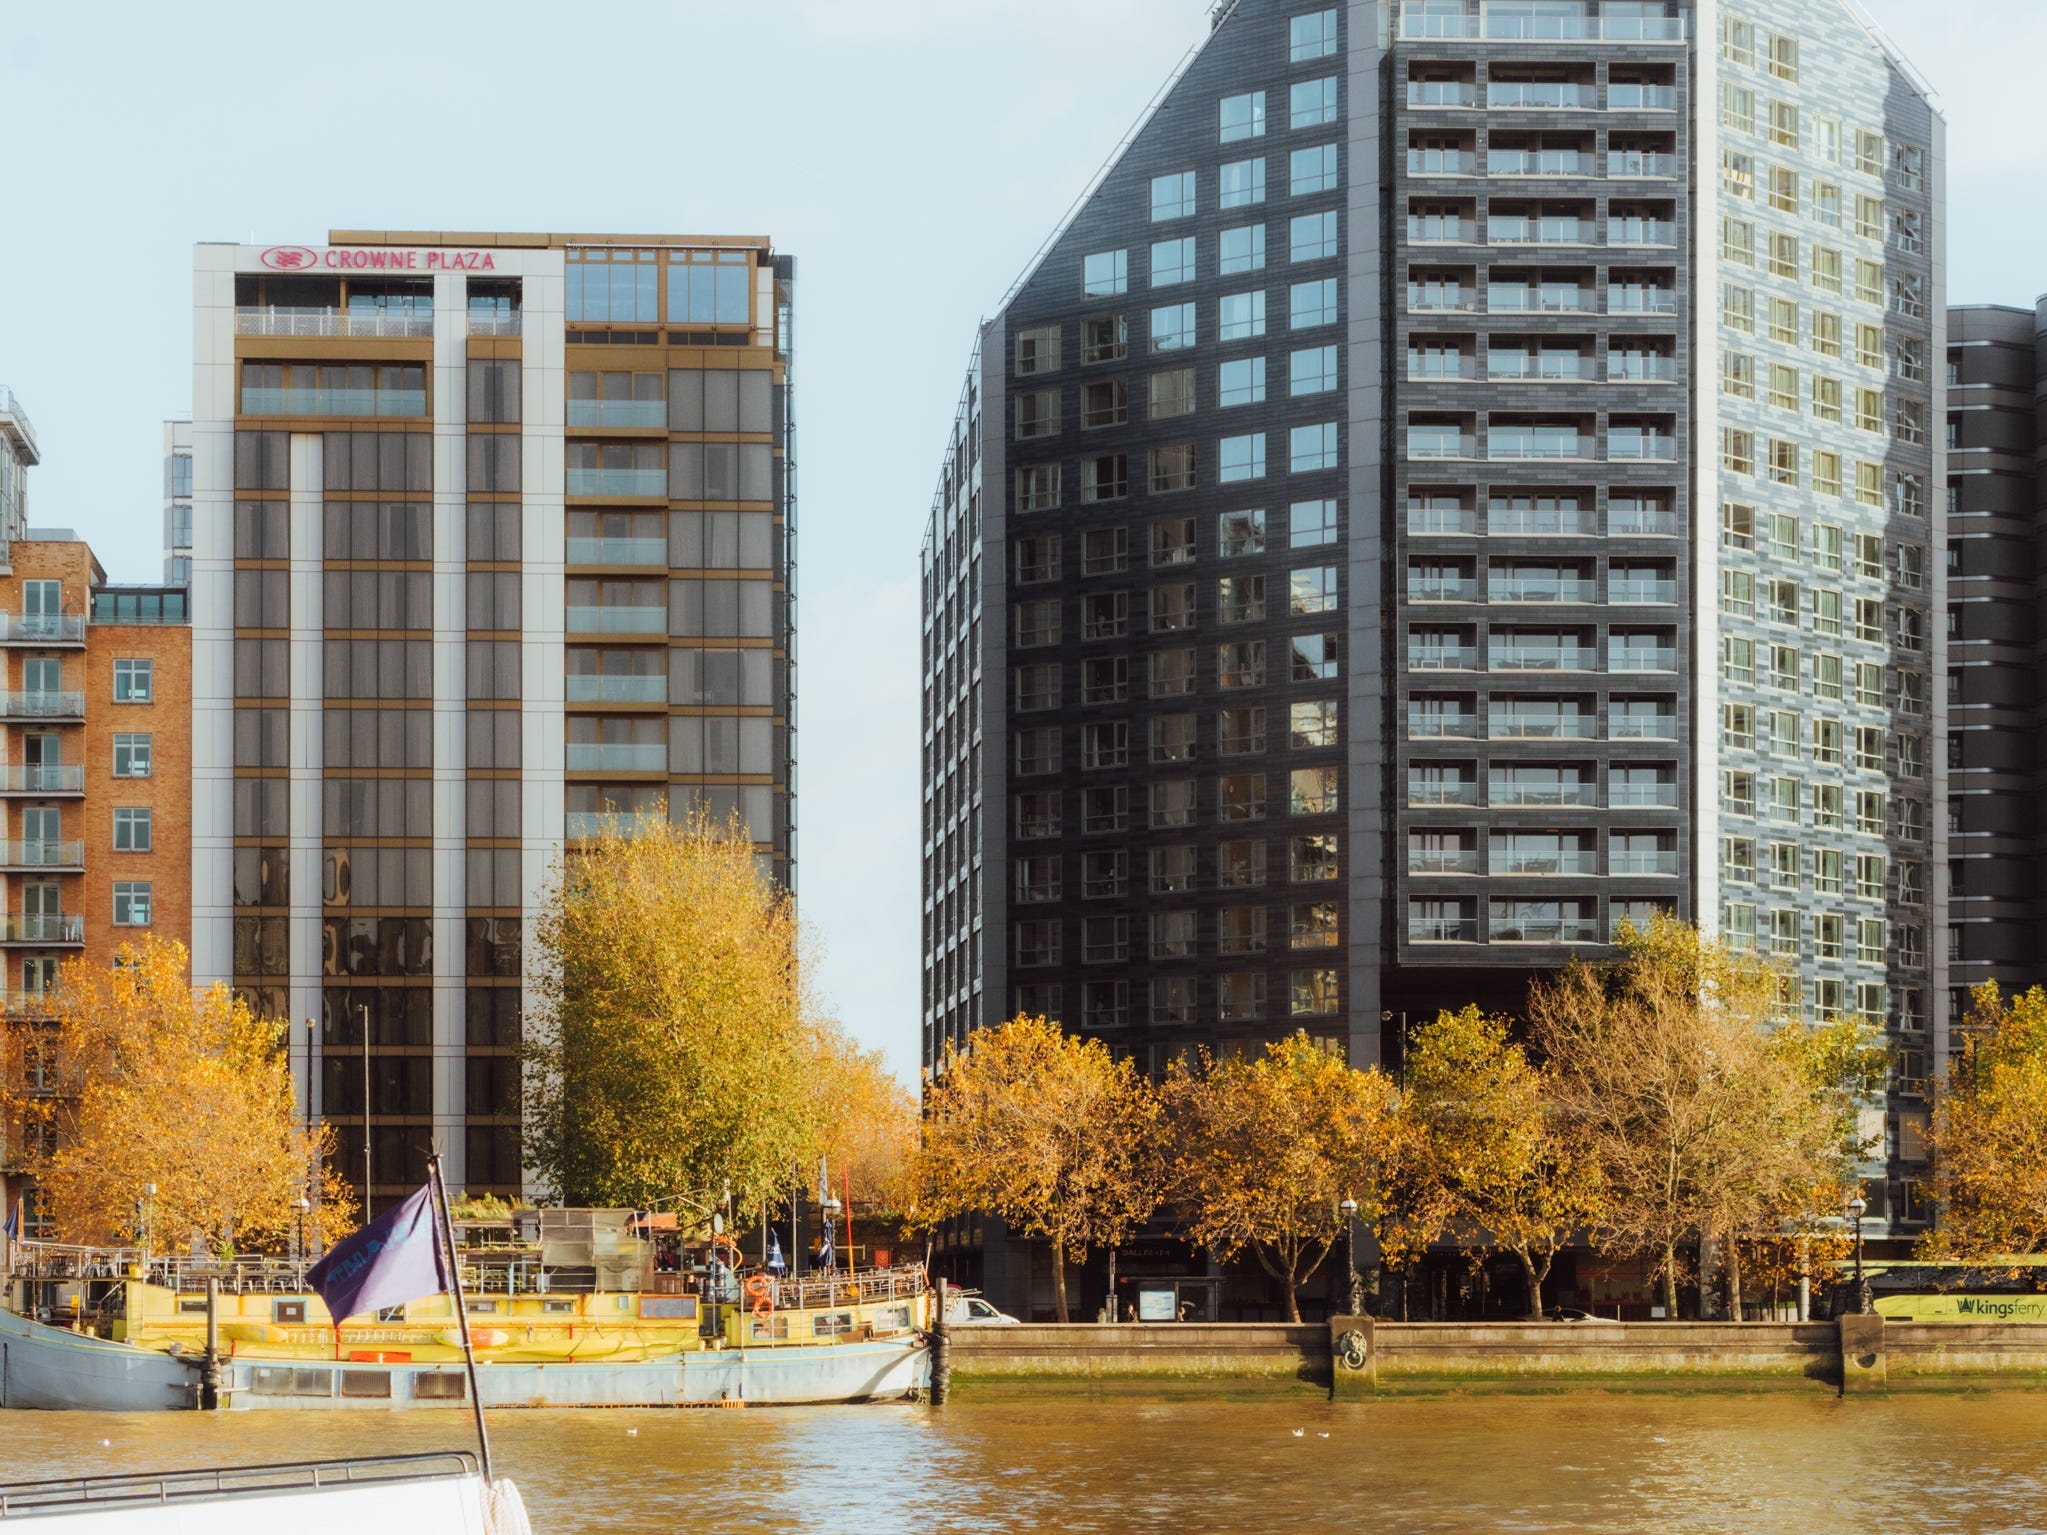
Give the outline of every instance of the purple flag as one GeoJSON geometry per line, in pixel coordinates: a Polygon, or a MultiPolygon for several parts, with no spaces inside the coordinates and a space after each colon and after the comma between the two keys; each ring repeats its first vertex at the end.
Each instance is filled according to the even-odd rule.
{"type": "Polygon", "coordinates": [[[321,1295],[337,1325],[346,1318],[451,1290],[436,1234],[432,1190],[430,1185],[335,1245],[307,1274],[308,1284],[321,1295]]]}

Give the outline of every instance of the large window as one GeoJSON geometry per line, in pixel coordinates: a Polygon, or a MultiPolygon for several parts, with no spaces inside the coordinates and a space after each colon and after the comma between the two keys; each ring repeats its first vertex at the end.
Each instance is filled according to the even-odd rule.
{"type": "Polygon", "coordinates": [[[132,778],[146,778],[152,775],[153,749],[153,736],[149,733],[115,733],[113,740],[113,772],[115,777],[132,778]]]}
{"type": "Polygon", "coordinates": [[[670,252],[668,315],[670,323],[742,325],[750,323],[753,253],[745,250],[692,250],[670,252]]]}
{"type": "Polygon", "coordinates": [[[1290,222],[1290,260],[1298,262],[1337,255],[1338,216],[1335,210],[1293,218],[1290,222]]]}
{"type": "Polygon", "coordinates": [[[1151,184],[1151,219],[1155,221],[1191,216],[1196,210],[1196,180],[1194,171],[1186,171],[1153,178],[1151,184]]]}
{"type": "MultiPolygon", "coordinates": [[[[1151,248],[1150,267],[1150,282],[1153,287],[1169,286],[1191,281],[1196,277],[1197,241],[1190,236],[1154,243],[1151,248]]],[[[1123,292],[1122,287],[1112,291],[1123,292]]]]}
{"type": "Polygon", "coordinates": [[[1262,158],[1223,164],[1219,174],[1219,205],[1225,209],[1249,205],[1264,201],[1265,195],[1265,162],[1262,158]]]}
{"type": "Polygon", "coordinates": [[[153,844],[153,813],[150,807],[115,807],[113,814],[113,849],[117,852],[149,852],[153,844]]]}
{"type": "Polygon", "coordinates": [[[572,323],[659,323],[657,254],[656,250],[571,249],[567,254],[565,299],[566,319],[572,323]]]}
{"type": "Polygon", "coordinates": [[[1083,294],[1088,297],[1114,296],[1128,291],[1128,252],[1123,250],[1086,254],[1083,259],[1083,294]]]}
{"type": "Polygon", "coordinates": [[[1266,123],[1265,92],[1257,91],[1221,98],[1219,112],[1219,134],[1221,143],[1229,143],[1264,135],[1266,123]]]}
{"type": "Polygon", "coordinates": [[[153,699],[153,661],[149,658],[121,658],[114,661],[114,698],[116,702],[143,703],[153,699]]]}
{"type": "Polygon", "coordinates": [[[147,881],[116,881],[113,886],[113,908],[112,921],[115,926],[147,926],[150,922],[152,884],[147,881]]]}
{"type": "Polygon", "coordinates": [[[1337,79],[1331,77],[1317,80],[1296,82],[1289,89],[1289,127],[1294,130],[1334,122],[1337,116],[1337,79]]]}
{"type": "Polygon", "coordinates": [[[1154,352],[1182,349],[1195,346],[1197,333],[1196,305],[1189,303],[1152,309],[1151,315],[1151,345],[1154,352]]]}
{"type": "Polygon", "coordinates": [[[1289,61],[1297,63],[1335,54],[1337,46],[1338,11],[1336,7],[1292,16],[1289,20],[1289,61]]]}

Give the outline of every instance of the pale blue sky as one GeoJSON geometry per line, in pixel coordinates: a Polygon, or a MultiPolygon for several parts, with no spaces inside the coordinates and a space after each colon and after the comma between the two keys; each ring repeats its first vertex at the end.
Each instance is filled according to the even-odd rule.
{"type": "MultiPolygon", "coordinates": [[[[190,405],[190,245],[202,240],[320,243],[329,227],[764,233],[798,257],[800,901],[828,948],[822,986],[851,1027],[914,1076],[918,1011],[917,550],[973,331],[1180,56],[1206,31],[1207,0],[679,0],[657,5],[346,8],[238,4],[84,5],[25,0],[9,7],[0,64],[9,177],[0,226],[0,372],[35,422],[46,460],[29,482],[33,521],[79,528],[115,579],[154,580],[160,571],[160,424],[190,405]]],[[[1950,120],[1950,300],[2029,304],[2047,285],[2047,150],[2034,126],[2047,11],[2034,0],[1870,0],[1870,8],[1940,92],[1950,120]]]]}

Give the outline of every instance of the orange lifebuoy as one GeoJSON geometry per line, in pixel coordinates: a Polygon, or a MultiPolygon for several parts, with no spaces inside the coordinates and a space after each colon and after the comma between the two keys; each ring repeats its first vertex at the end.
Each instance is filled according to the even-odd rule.
{"type": "Polygon", "coordinates": [[[765,1274],[754,1274],[745,1281],[744,1292],[753,1301],[752,1314],[758,1318],[765,1318],[771,1315],[774,1309],[773,1298],[773,1281],[765,1274]]]}

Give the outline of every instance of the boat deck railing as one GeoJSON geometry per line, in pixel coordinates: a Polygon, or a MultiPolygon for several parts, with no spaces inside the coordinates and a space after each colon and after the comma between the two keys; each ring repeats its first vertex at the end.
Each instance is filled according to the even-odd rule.
{"type": "Polygon", "coordinates": [[[39,1280],[110,1279],[127,1277],[132,1269],[144,1261],[141,1249],[102,1248],[34,1241],[17,1240],[9,1244],[9,1272],[11,1276],[39,1280]]]}
{"type": "Polygon", "coordinates": [[[345,1488],[349,1486],[470,1478],[480,1474],[476,1455],[465,1450],[170,1472],[130,1473],[0,1484],[0,1519],[82,1511],[86,1508],[165,1504],[345,1488]]]}
{"type": "Polygon", "coordinates": [[[922,1267],[805,1275],[801,1280],[786,1278],[772,1281],[771,1298],[776,1309],[827,1309],[839,1306],[912,1298],[924,1293],[928,1287],[922,1267]]]}

